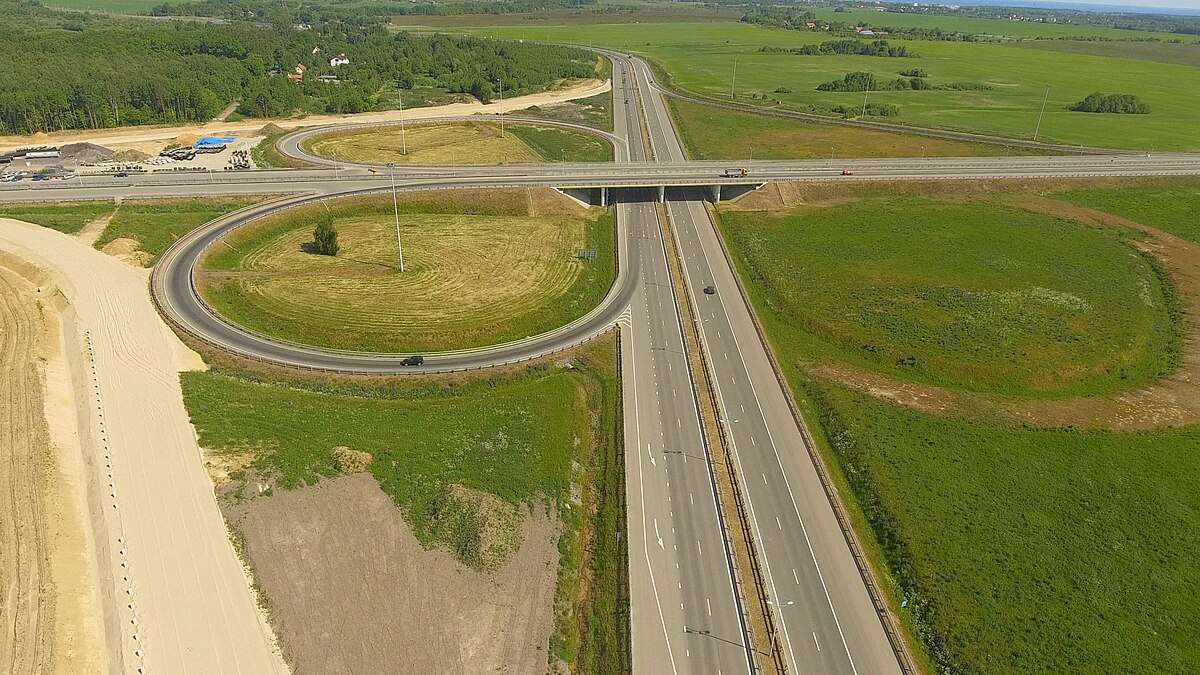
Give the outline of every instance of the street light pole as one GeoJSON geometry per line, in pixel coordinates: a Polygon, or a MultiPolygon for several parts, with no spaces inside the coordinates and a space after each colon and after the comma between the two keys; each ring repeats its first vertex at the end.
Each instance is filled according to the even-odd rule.
{"type": "Polygon", "coordinates": [[[868,78],[866,82],[866,86],[864,94],[864,101],[862,111],[860,117],[865,117],[867,106],[867,98],[869,94],[869,89],[871,81],[873,77],[873,73],[868,73],[868,78]]]}
{"type": "Polygon", "coordinates": [[[406,143],[405,128],[403,113],[404,113],[400,86],[398,81],[397,86],[397,94],[399,107],[400,123],[402,143],[402,155],[407,155],[406,143]]]}
{"type": "Polygon", "coordinates": [[[391,180],[391,184],[393,199],[395,223],[399,262],[399,271],[403,273],[404,269],[403,253],[400,235],[400,226],[398,216],[398,204],[394,176],[394,163],[388,163],[391,180]]]}
{"type": "Polygon", "coordinates": [[[1039,133],[1045,109],[1047,104],[1050,88],[1049,84],[1046,89],[1045,95],[1034,134],[1032,140],[1036,141],[1039,133]]]}
{"type": "Polygon", "coordinates": [[[501,135],[503,139],[505,137],[504,118],[504,107],[503,84],[502,78],[498,78],[501,106],[500,112],[499,112],[501,128],[501,135]]]}
{"type": "Polygon", "coordinates": [[[737,57],[735,55],[733,66],[733,74],[731,84],[731,100],[736,100],[736,95],[735,91],[736,83],[737,57]]]}

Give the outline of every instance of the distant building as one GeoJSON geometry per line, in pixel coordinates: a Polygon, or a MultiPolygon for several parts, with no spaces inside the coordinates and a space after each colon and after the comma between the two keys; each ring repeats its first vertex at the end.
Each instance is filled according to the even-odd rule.
{"type": "Polygon", "coordinates": [[[306,23],[300,23],[293,26],[297,30],[310,30],[311,28],[310,24],[306,23]]]}
{"type": "Polygon", "coordinates": [[[806,27],[810,29],[812,29],[816,27],[816,23],[814,22],[806,22],[806,27]]]}
{"type": "Polygon", "coordinates": [[[329,62],[330,66],[335,67],[349,64],[350,62],[349,58],[343,53],[330,58],[329,62]]]}
{"type": "Polygon", "coordinates": [[[321,52],[321,50],[319,46],[314,46],[311,53],[315,55],[321,52]]]}
{"type": "Polygon", "coordinates": [[[298,63],[295,67],[294,72],[297,74],[302,76],[306,70],[306,66],[298,63]]]}

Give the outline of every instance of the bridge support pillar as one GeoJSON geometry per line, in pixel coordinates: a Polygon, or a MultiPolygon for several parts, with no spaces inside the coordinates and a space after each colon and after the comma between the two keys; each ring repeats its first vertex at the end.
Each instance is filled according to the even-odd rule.
{"type": "Polygon", "coordinates": [[[721,184],[716,184],[712,186],[713,199],[714,203],[720,204],[721,200],[721,191],[722,187],[721,184]]]}
{"type": "Polygon", "coordinates": [[[658,202],[661,203],[665,202],[665,186],[659,186],[658,191],[658,202]]]}
{"type": "Polygon", "coordinates": [[[609,188],[605,187],[600,187],[600,205],[603,207],[607,207],[609,204],[609,188]]]}

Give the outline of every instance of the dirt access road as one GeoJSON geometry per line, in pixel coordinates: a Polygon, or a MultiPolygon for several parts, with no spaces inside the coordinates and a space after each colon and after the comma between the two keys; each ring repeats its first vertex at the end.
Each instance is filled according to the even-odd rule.
{"type": "MultiPolygon", "coordinates": [[[[267,123],[272,123],[282,128],[292,128],[333,124],[354,124],[398,121],[402,119],[399,110],[355,114],[333,115],[317,115],[281,120],[256,119],[230,123],[212,122],[201,125],[142,127],[73,131],[67,131],[50,134],[41,133],[23,136],[0,136],[0,152],[33,145],[57,145],[85,141],[108,147],[130,146],[153,141],[167,141],[182,136],[194,136],[253,135],[267,123]]],[[[588,80],[570,87],[497,101],[484,105],[478,101],[404,110],[403,121],[414,121],[479,114],[492,114],[521,110],[536,105],[540,106],[594,96],[609,91],[611,87],[611,81],[588,80]]]]}
{"type": "Polygon", "coordinates": [[[55,291],[38,271],[0,253],[0,501],[0,673],[99,673],[107,670],[91,546],[83,519],[82,458],[70,432],[75,419],[60,341],[55,291]]]}
{"type": "Polygon", "coordinates": [[[90,484],[100,486],[89,501],[111,671],[194,674],[226,673],[263,674],[288,672],[269,629],[260,614],[241,565],[230,542],[183,403],[177,372],[199,362],[165,326],[150,303],[147,270],[135,269],[61,232],[0,218],[0,252],[43,269],[69,305],[64,314],[63,344],[76,388],[77,429],[90,484]]]}

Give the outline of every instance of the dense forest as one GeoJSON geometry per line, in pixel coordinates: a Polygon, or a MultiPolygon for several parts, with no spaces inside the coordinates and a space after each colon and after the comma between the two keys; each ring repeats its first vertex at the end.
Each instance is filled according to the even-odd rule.
{"type": "Polygon", "coordinates": [[[806,44],[799,47],[790,48],[766,46],[759,49],[763,52],[782,52],[803,55],[858,55],[903,58],[914,58],[919,55],[904,46],[892,46],[885,40],[876,40],[868,43],[860,40],[850,39],[840,39],[823,42],[819,45],[815,44],[806,44]]]}
{"type": "Polygon", "coordinates": [[[396,86],[470,95],[488,103],[502,82],[506,96],[543,90],[564,78],[594,77],[597,60],[592,53],[572,48],[462,37],[387,32],[382,19],[318,9],[308,23],[296,16],[272,25],[104,18],[86,13],[49,10],[35,3],[0,0],[0,50],[7,54],[7,67],[0,72],[0,134],[159,123],[207,122],[231,102],[240,101],[240,114],[272,118],[299,112],[355,112],[394,106],[396,86]],[[351,63],[333,68],[327,58],[344,52],[351,63]],[[288,79],[298,74],[297,65],[305,66],[301,79],[288,79]]]}

